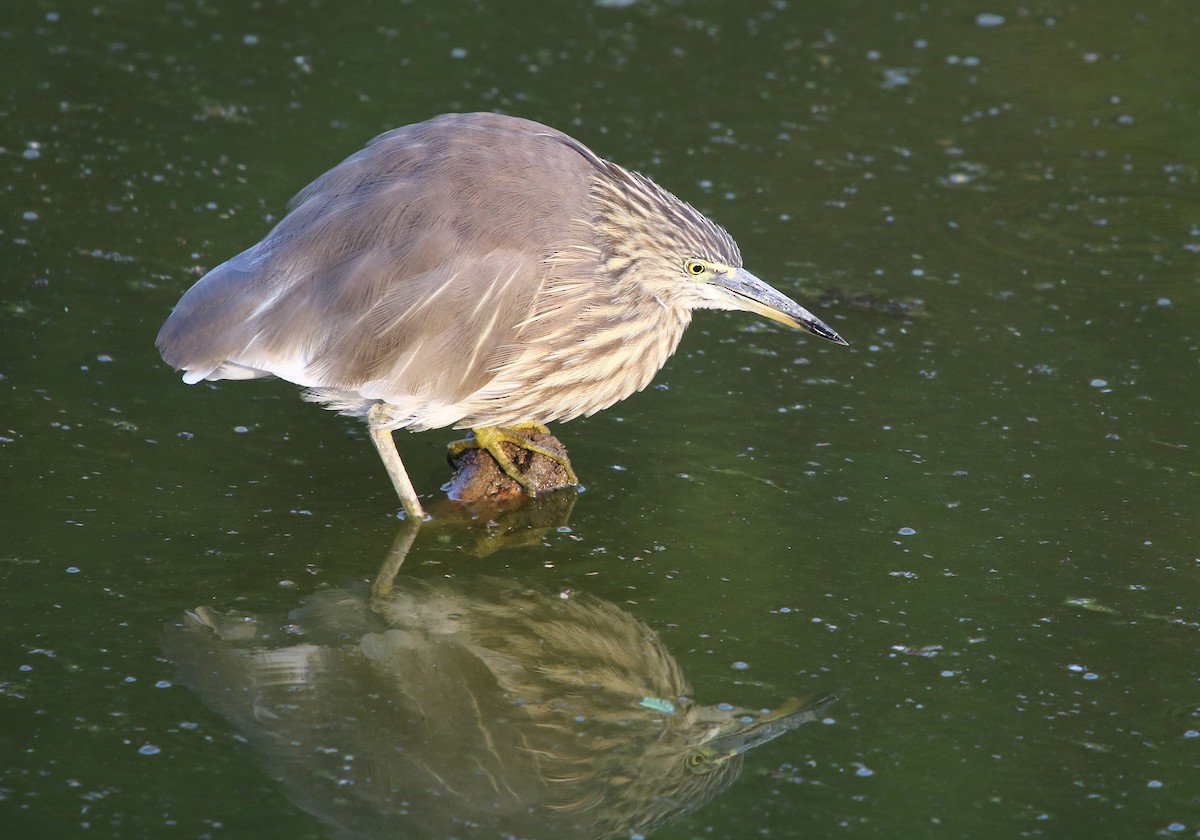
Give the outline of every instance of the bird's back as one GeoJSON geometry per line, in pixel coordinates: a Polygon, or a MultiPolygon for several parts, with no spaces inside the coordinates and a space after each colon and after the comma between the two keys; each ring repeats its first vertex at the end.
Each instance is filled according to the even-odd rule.
{"type": "Polygon", "coordinates": [[[462,420],[462,401],[486,391],[500,369],[520,352],[515,339],[539,307],[535,302],[548,279],[567,271],[575,280],[557,286],[565,299],[591,279],[599,255],[590,228],[590,186],[600,161],[574,140],[541,124],[493,114],[448,115],[386,133],[312,183],[293,200],[289,214],[261,242],[208,273],[185,294],[157,336],[164,360],[185,372],[185,381],[275,375],[315,390],[318,398],[354,412],[376,399],[398,405],[397,425],[424,429],[462,420]]]}

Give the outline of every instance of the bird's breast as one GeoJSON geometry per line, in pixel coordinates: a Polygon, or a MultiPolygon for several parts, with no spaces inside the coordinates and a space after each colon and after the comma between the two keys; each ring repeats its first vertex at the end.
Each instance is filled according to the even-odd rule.
{"type": "Polygon", "coordinates": [[[458,425],[462,427],[564,421],[598,412],[646,387],[674,352],[690,319],[690,310],[667,306],[650,297],[633,305],[596,302],[579,310],[564,322],[522,335],[518,352],[510,362],[498,369],[491,389],[494,397],[483,392],[458,425]],[[498,393],[496,385],[504,386],[504,393],[498,393]]]}

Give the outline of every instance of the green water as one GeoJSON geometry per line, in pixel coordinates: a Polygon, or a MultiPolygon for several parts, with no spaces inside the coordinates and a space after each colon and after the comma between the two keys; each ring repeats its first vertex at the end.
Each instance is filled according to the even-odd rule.
{"type": "MultiPolygon", "coordinates": [[[[6,837],[339,837],[293,795],[235,720],[178,677],[163,631],[196,607],[278,617],[325,591],[372,578],[397,535],[396,498],[361,426],[304,403],[286,382],[183,386],[152,347],[159,324],[197,274],[258,241],[297,189],[382,130],[452,110],[496,110],[549,122],[691,201],[736,236],[749,269],[806,304],[852,343],[838,348],[738,314],[701,312],[654,387],[596,416],[558,427],[585,485],[565,525],[480,557],[481,528],[435,523],[419,533],[404,572],[424,580],[493,578],[601,599],[657,633],[702,702],[758,708],[841,690],[824,723],[790,731],[749,753],[737,782],[654,837],[1200,837],[1200,553],[1197,549],[1200,305],[1200,11],[1184,2],[993,5],[767,1],[590,3],[66,2],[18,0],[0,18],[0,663],[0,824],[6,837]]],[[[396,437],[417,488],[430,494],[446,477],[445,430],[396,437]]]]}

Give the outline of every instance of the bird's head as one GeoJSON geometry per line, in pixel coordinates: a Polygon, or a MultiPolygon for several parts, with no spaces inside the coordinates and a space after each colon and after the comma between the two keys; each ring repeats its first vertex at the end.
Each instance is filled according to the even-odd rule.
{"type": "Polygon", "coordinates": [[[727,232],[691,206],[645,177],[607,162],[594,192],[599,210],[597,224],[605,240],[603,270],[612,280],[639,282],[663,304],[693,309],[740,310],[755,313],[777,322],[843,345],[848,344],[838,333],[805,308],[743,268],[739,248],[727,232]]]}
{"type": "Polygon", "coordinates": [[[801,330],[842,345],[848,344],[838,333],[809,311],[739,265],[694,256],[682,259],[682,277],[690,286],[687,295],[692,302],[692,308],[705,308],[748,311],[793,328],[801,330]]]}

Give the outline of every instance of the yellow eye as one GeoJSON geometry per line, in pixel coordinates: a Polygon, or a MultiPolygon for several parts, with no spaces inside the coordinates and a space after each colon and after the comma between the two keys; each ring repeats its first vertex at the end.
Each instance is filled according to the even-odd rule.
{"type": "Polygon", "coordinates": [[[705,756],[701,753],[692,753],[686,757],[686,765],[688,770],[694,773],[699,773],[704,772],[708,769],[705,756]]]}
{"type": "Polygon", "coordinates": [[[684,267],[687,273],[693,276],[699,276],[703,274],[708,270],[708,266],[702,260],[689,260],[684,267]]]}

